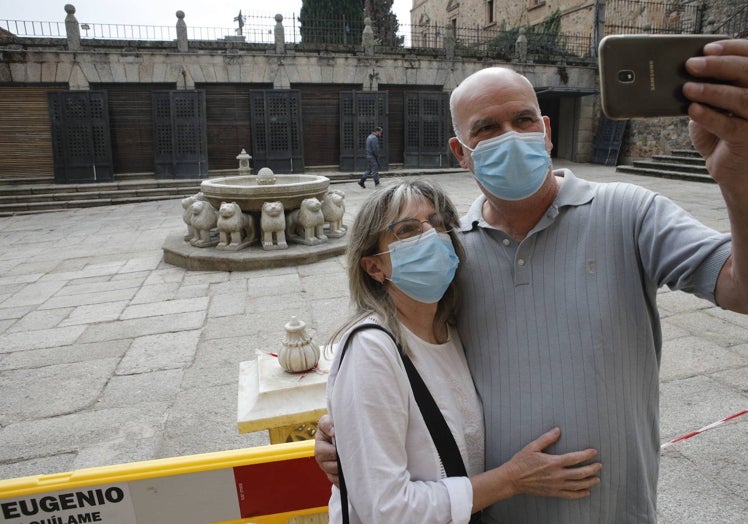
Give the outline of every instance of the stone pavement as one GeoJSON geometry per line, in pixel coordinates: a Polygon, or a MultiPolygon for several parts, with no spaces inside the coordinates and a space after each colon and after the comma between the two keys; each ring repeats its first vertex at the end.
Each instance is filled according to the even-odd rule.
{"type": "MultiPolygon", "coordinates": [[[[236,428],[238,363],[253,358],[256,350],[272,351],[280,346],[284,324],[294,315],[306,322],[317,343],[325,343],[346,314],[348,300],[342,256],[309,265],[244,272],[193,272],[163,263],[161,247],[168,234],[184,232],[179,200],[0,218],[0,479],[51,473],[88,467],[268,444],[265,432],[240,435],[236,428]]],[[[659,297],[665,343],[661,373],[661,434],[663,442],[748,407],[748,317],[725,312],[687,294],[663,290],[659,297]]],[[[748,420],[747,416],[666,449],[662,455],[659,497],[662,524],[715,523],[744,523],[748,508],[748,420]]],[[[669,196],[707,224],[723,231],[729,228],[724,205],[716,185],[618,174],[610,167],[558,162],[556,167],[571,167],[579,176],[598,181],[629,180],[669,196]]],[[[466,173],[427,175],[445,187],[462,212],[479,192],[466,173]]],[[[346,191],[347,224],[371,189],[360,189],[354,181],[334,186],[346,191]]]]}

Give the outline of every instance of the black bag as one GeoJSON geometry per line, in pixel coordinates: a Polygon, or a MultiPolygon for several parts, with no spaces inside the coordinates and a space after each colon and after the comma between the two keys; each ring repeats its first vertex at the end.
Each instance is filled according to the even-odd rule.
{"type": "MultiPolygon", "coordinates": [[[[365,329],[378,329],[386,333],[396,343],[398,351],[406,370],[415,398],[439,455],[447,477],[468,476],[458,447],[448,426],[435,401],[409,357],[403,353],[402,349],[388,330],[377,324],[370,323],[357,326],[349,334],[344,345],[341,349],[340,367],[349,343],[355,333],[365,329]]],[[[340,457],[336,453],[338,466],[341,503],[344,524],[349,524],[348,499],[340,457]]],[[[470,524],[480,524],[481,520],[480,512],[476,512],[471,517],[470,524]]]]}

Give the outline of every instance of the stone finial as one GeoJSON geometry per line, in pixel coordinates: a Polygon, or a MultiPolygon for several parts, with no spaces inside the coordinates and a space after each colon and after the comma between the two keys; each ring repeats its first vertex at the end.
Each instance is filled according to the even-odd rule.
{"type": "Polygon", "coordinates": [[[525,35],[526,31],[527,30],[523,27],[519,29],[519,34],[515,43],[515,57],[521,62],[527,62],[527,51],[528,49],[527,38],[525,35]]]}
{"type": "Polygon", "coordinates": [[[276,14],[275,17],[276,24],[274,30],[274,34],[276,53],[279,54],[285,54],[285,33],[283,25],[282,26],[283,16],[280,14],[276,14]]]}
{"type": "Polygon", "coordinates": [[[179,52],[188,52],[188,43],[187,28],[186,24],[184,20],[185,14],[182,10],[176,11],[176,16],[178,20],[176,24],[177,42],[177,48],[179,52]]]}
{"type": "Polygon", "coordinates": [[[365,26],[363,30],[362,37],[362,47],[365,55],[369,56],[373,56],[374,52],[374,33],[372,27],[372,23],[371,18],[367,16],[364,20],[365,26]]]}
{"type": "Polygon", "coordinates": [[[249,162],[252,157],[248,154],[244,148],[240,151],[240,154],[236,156],[236,159],[239,160],[238,175],[249,175],[251,171],[250,169],[249,162]]]}
{"type": "Polygon", "coordinates": [[[286,335],[282,341],[282,346],[278,353],[278,361],[282,368],[288,372],[297,373],[312,370],[317,364],[320,357],[320,352],[319,347],[312,341],[312,337],[307,334],[305,330],[305,323],[292,316],[291,320],[285,324],[286,335]]]}
{"type": "Polygon", "coordinates": [[[80,29],[78,22],[75,16],[76,9],[74,5],[70,4],[67,4],[63,7],[67,14],[65,20],[65,24],[67,39],[67,46],[69,51],[76,51],[81,48],[80,29]]]}

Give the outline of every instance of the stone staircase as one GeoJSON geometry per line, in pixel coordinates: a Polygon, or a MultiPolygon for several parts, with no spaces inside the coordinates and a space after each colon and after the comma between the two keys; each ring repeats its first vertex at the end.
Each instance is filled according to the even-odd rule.
{"type": "Polygon", "coordinates": [[[49,178],[8,180],[0,180],[0,216],[7,216],[58,211],[70,209],[181,198],[197,193],[200,187],[201,179],[157,179],[151,174],[115,174],[113,182],[77,184],[56,184],[49,178]]]}
{"type": "Polygon", "coordinates": [[[616,165],[616,172],[685,180],[712,183],[716,183],[709,175],[703,158],[697,151],[688,149],[672,150],[670,155],[654,155],[651,160],[634,161],[632,165],[616,165]]]}
{"type": "MultiPolygon", "coordinates": [[[[199,192],[202,179],[156,179],[152,173],[129,173],[127,174],[115,174],[113,182],[77,184],[56,184],[48,177],[0,180],[0,217],[58,211],[62,210],[183,198],[199,192]]],[[[331,185],[354,181],[360,177],[360,172],[336,172],[337,166],[330,166],[326,168],[309,168],[306,173],[316,173],[329,177],[331,185]]],[[[381,178],[462,171],[458,168],[438,169],[433,168],[401,169],[380,172],[381,178]]],[[[210,172],[211,178],[215,176],[228,176],[236,174],[235,170],[210,172]]]]}

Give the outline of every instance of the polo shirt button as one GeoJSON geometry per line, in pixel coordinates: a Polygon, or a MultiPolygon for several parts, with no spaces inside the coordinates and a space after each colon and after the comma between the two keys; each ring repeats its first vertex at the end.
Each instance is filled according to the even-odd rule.
{"type": "Polygon", "coordinates": [[[523,259],[518,259],[517,264],[522,267],[523,266],[525,265],[525,260],[523,259]]]}
{"type": "Polygon", "coordinates": [[[504,238],[502,242],[505,246],[509,246],[511,242],[508,238],[504,238]]]}

